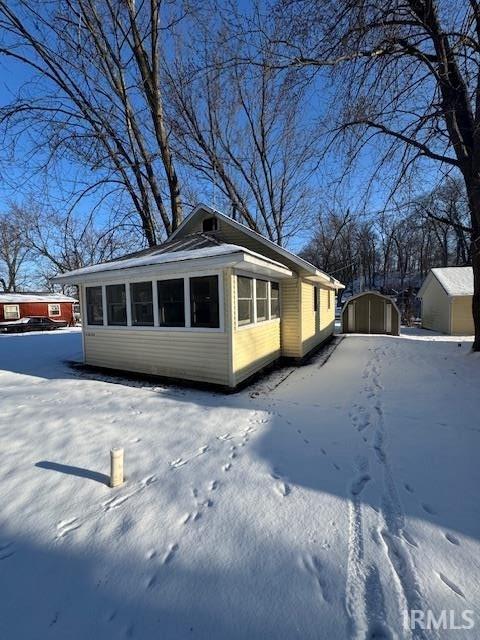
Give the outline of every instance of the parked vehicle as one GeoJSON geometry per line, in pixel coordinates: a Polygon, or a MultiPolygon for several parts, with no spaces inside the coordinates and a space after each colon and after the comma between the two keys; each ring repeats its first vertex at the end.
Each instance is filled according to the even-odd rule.
{"type": "Polygon", "coordinates": [[[31,331],[49,331],[67,327],[68,323],[65,321],[57,321],[47,317],[34,316],[32,317],[26,317],[16,320],[0,323],[0,333],[19,333],[31,331]]]}

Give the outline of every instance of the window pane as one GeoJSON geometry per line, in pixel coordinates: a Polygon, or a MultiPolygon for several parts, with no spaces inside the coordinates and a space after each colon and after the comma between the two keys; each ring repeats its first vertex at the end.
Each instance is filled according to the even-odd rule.
{"type": "Polygon", "coordinates": [[[252,288],[253,281],[251,278],[238,276],[237,280],[238,284],[238,298],[252,299],[253,295],[253,286],[252,288]]]}
{"type": "Polygon", "coordinates": [[[20,316],[19,311],[19,305],[5,305],[4,308],[4,319],[7,320],[12,320],[19,319],[20,316]]]}
{"type": "Polygon", "coordinates": [[[218,276],[207,276],[203,277],[190,278],[191,325],[193,327],[218,328],[219,324],[218,280],[218,276]]]}
{"type": "Polygon", "coordinates": [[[102,289],[99,285],[98,287],[86,287],[87,323],[90,325],[103,325],[103,312],[102,289]]]}
{"type": "Polygon", "coordinates": [[[278,318],[280,314],[279,297],[279,284],[272,281],[271,286],[271,318],[278,318]]]}
{"type": "Polygon", "coordinates": [[[159,320],[160,326],[169,326],[176,327],[185,326],[184,289],[184,279],[176,279],[161,281],[157,282],[159,313],[159,320]]]}
{"type": "Polygon", "coordinates": [[[152,282],[142,282],[140,283],[132,283],[130,286],[131,306],[132,316],[132,325],[139,326],[153,326],[153,307],[152,286],[152,282]]]}
{"type": "Polygon", "coordinates": [[[49,316],[57,316],[61,315],[60,309],[60,305],[58,304],[49,304],[48,306],[48,310],[49,316]]]}
{"type": "Polygon", "coordinates": [[[110,285],[106,286],[107,310],[107,321],[109,325],[120,326],[124,326],[127,324],[126,303],[126,290],[125,285],[121,284],[117,285],[110,285]]]}
{"type": "Polygon", "coordinates": [[[257,321],[262,321],[267,320],[267,301],[267,288],[268,282],[261,280],[256,280],[256,299],[257,317],[257,321]]]}
{"type": "Polygon", "coordinates": [[[237,306],[238,326],[253,323],[254,319],[253,314],[253,280],[247,277],[237,276],[237,306]]]}

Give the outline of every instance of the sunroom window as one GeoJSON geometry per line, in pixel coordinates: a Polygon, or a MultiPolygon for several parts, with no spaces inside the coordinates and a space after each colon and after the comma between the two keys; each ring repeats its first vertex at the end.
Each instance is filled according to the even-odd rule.
{"type": "Polygon", "coordinates": [[[219,328],[219,305],[218,276],[207,276],[190,278],[190,296],[191,318],[191,326],[201,328],[219,328]]]}
{"type": "Polygon", "coordinates": [[[247,277],[239,276],[237,278],[237,289],[238,325],[240,326],[252,323],[254,322],[253,291],[253,279],[247,277]]]}
{"type": "Polygon", "coordinates": [[[185,310],[184,287],[184,278],[179,278],[160,281],[157,283],[159,316],[159,322],[160,326],[169,327],[185,327],[185,310]]]}
{"type": "Polygon", "coordinates": [[[117,326],[126,326],[127,322],[126,299],[126,288],[124,284],[118,284],[114,285],[110,285],[106,286],[107,312],[107,317],[108,325],[117,326]]]}
{"type": "Polygon", "coordinates": [[[279,288],[279,284],[275,282],[271,282],[271,286],[270,309],[270,316],[272,319],[280,317],[280,311],[279,288]]]}
{"type": "Polygon", "coordinates": [[[87,325],[103,325],[103,311],[102,288],[101,286],[96,286],[94,287],[86,287],[87,325]]]}
{"type": "Polygon", "coordinates": [[[257,320],[258,322],[267,320],[268,316],[268,282],[263,280],[256,280],[256,308],[257,320]]]}
{"type": "Polygon", "coordinates": [[[154,322],[153,313],[152,282],[139,282],[130,284],[131,309],[132,315],[132,325],[137,326],[153,326],[154,322]]]}

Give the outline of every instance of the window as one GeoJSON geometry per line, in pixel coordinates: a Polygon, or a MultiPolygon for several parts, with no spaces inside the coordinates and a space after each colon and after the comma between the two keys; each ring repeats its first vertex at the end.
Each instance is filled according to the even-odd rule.
{"type": "Polygon", "coordinates": [[[279,284],[275,282],[272,282],[271,285],[270,311],[270,315],[271,319],[280,317],[279,293],[279,284]]]}
{"type": "Polygon", "coordinates": [[[258,322],[267,320],[268,316],[268,282],[263,280],[256,280],[256,313],[258,322]]]}
{"type": "Polygon", "coordinates": [[[20,318],[19,307],[19,305],[4,305],[4,319],[7,320],[16,320],[20,318]]]}
{"type": "Polygon", "coordinates": [[[130,284],[131,309],[132,317],[132,325],[137,326],[153,326],[154,322],[153,315],[153,311],[152,282],[140,282],[130,284]]]}
{"type": "Polygon", "coordinates": [[[215,328],[219,328],[219,307],[218,284],[218,276],[195,277],[190,279],[191,326],[194,327],[215,328]]]}
{"type": "Polygon", "coordinates": [[[103,311],[102,288],[100,285],[95,287],[86,287],[87,325],[103,325],[103,311]]]}
{"type": "Polygon", "coordinates": [[[60,304],[48,304],[48,316],[51,317],[60,316],[61,314],[60,304]]]}
{"type": "Polygon", "coordinates": [[[241,276],[237,276],[238,324],[239,326],[252,323],[254,322],[253,305],[253,280],[250,278],[241,276]]]}
{"type": "Polygon", "coordinates": [[[106,286],[107,312],[107,317],[108,325],[119,326],[125,326],[127,323],[126,300],[126,288],[124,284],[120,284],[116,285],[110,285],[106,286]]]}
{"type": "Polygon", "coordinates": [[[331,307],[331,297],[332,291],[330,290],[328,290],[328,309],[332,308],[331,307]]]}
{"type": "Polygon", "coordinates": [[[203,232],[209,232],[218,230],[218,222],[216,217],[210,217],[203,220],[202,227],[203,232]]]}
{"type": "Polygon", "coordinates": [[[318,291],[317,287],[314,286],[314,312],[317,312],[318,310],[318,291]]]}
{"type": "Polygon", "coordinates": [[[158,297],[159,319],[160,326],[181,327],[185,326],[185,311],[184,288],[184,281],[182,277],[179,279],[175,279],[160,281],[157,284],[158,297]]]}

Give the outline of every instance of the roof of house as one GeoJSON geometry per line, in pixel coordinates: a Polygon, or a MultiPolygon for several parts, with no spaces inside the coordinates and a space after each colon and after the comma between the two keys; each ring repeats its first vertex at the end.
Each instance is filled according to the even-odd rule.
{"type": "Polygon", "coordinates": [[[78,301],[74,298],[62,294],[40,293],[32,293],[26,292],[24,293],[0,293],[0,303],[7,304],[32,303],[56,303],[69,302],[74,303],[78,301]]]}
{"type": "Polygon", "coordinates": [[[184,263],[188,261],[201,261],[201,267],[206,260],[224,257],[240,261],[245,255],[250,256],[254,260],[286,274],[291,275],[287,267],[265,256],[238,245],[222,243],[215,239],[209,238],[202,234],[193,234],[177,241],[170,241],[162,245],[157,246],[107,262],[82,268],[62,274],[53,279],[57,281],[79,281],[85,276],[107,273],[142,267],[158,266],[179,263],[184,263]]]}
{"type": "Polygon", "coordinates": [[[244,224],[205,204],[198,204],[188,217],[186,217],[170,237],[172,241],[195,216],[202,212],[206,212],[213,216],[217,217],[230,226],[257,240],[259,242],[292,262],[313,276],[318,276],[338,289],[345,286],[336,279],[319,269],[314,265],[304,259],[272,241],[244,224]]]}
{"type": "Polygon", "coordinates": [[[291,277],[292,263],[306,273],[306,277],[324,282],[334,288],[344,288],[341,283],[298,256],[281,247],[225,215],[205,205],[198,205],[170,237],[167,242],[103,263],[78,269],[56,276],[53,282],[78,282],[85,278],[91,280],[94,275],[114,272],[127,269],[149,268],[155,265],[170,265],[170,271],[176,263],[184,263],[188,260],[200,261],[199,267],[210,266],[209,262],[216,265],[230,260],[230,264],[235,264],[233,257],[237,256],[238,262],[245,261],[247,256],[249,261],[291,277]],[[185,234],[185,224],[201,212],[217,216],[239,229],[245,234],[253,237],[264,246],[270,249],[268,256],[238,244],[224,243],[213,234],[206,232],[185,234]],[[281,262],[282,257],[286,258],[287,265],[281,262]],[[274,258],[278,255],[278,261],[272,258],[272,253],[274,258]]]}
{"type": "MultiPolygon", "coordinates": [[[[441,268],[435,268],[431,269],[431,273],[438,281],[449,296],[468,296],[473,295],[473,271],[472,267],[445,267],[441,268]]],[[[417,294],[421,297],[425,289],[426,280],[417,294]]]]}

